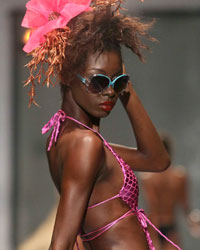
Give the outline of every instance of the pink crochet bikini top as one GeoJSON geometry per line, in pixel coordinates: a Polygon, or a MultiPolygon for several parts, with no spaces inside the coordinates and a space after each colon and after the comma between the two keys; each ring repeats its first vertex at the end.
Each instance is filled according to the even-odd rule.
{"type": "Polygon", "coordinates": [[[120,198],[126,203],[127,203],[130,208],[130,210],[117,219],[104,226],[93,231],[85,234],[80,234],[82,241],[90,241],[95,239],[121,220],[128,216],[135,214],[142,227],[146,237],[150,250],[155,250],[154,246],[149,233],[147,229],[147,225],[148,223],[161,235],[168,241],[178,249],[181,250],[181,249],[158,230],[151,222],[147,217],[143,209],[138,209],[138,199],[139,191],[137,178],[132,170],[123,160],[112,148],[106,140],[102,136],[100,133],[73,118],[68,116],[61,110],[59,110],[42,129],[42,134],[43,134],[49,131],[52,126],[53,129],[48,148],[48,151],[50,151],[52,144],[57,141],[60,125],[65,119],[69,119],[96,133],[103,141],[105,146],[108,148],[117,160],[122,170],[124,177],[124,181],[123,185],[118,194],[117,194],[110,198],[96,204],[89,206],[88,209],[94,208],[104,203],[116,198],[120,198]]]}

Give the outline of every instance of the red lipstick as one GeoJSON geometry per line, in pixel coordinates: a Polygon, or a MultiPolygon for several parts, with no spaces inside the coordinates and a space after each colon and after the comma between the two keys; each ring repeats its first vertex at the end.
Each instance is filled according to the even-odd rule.
{"type": "Polygon", "coordinates": [[[100,104],[101,109],[105,111],[111,111],[113,109],[114,105],[114,103],[109,101],[107,101],[105,102],[100,104]]]}

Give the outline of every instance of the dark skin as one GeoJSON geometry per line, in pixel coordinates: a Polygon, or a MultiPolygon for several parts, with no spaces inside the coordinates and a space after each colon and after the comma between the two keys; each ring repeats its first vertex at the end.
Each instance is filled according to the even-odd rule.
{"type": "MultiPolygon", "coordinates": [[[[74,246],[76,238],[81,228],[85,233],[90,232],[99,227],[103,226],[121,216],[130,209],[120,198],[115,199],[93,209],[87,210],[87,206],[100,202],[117,194],[123,184],[123,174],[118,163],[112,154],[104,145],[100,137],[93,132],[67,119],[63,122],[60,132],[57,144],[53,146],[48,156],[50,171],[54,182],[60,194],[60,198],[50,250],[72,250],[74,246]]],[[[109,115],[110,111],[103,110],[99,104],[109,100],[115,104],[119,98],[129,117],[137,143],[137,148],[130,148],[119,145],[111,144],[114,149],[130,166],[135,171],[150,171],[157,172],[165,170],[168,166],[170,161],[167,153],[152,123],[133,88],[130,82],[123,94],[117,94],[111,86],[100,94],[89,93],[86,88],[79,79],[75,79],[70,85],[64,94],[62,108],[66,114],[73,117],[88,126],[99,131],[100,119],[109,115]]],[[[120,250],[124,249],[129,250],[147,250],[148,247],[144,233],[135,215],[131,215],[121,221],[93,241],[84,244],[86,249],[105,250],[120,250]]],[[[99,57],[99,53],[89,55],[86,62],[85,72],[81,72],[82,76],[86,78],[91,75],[99,73],[107,75],[112,79],[117,76],[123,73],[123,67],[121,57],[118,51],[104,51],[99,57]]]]}

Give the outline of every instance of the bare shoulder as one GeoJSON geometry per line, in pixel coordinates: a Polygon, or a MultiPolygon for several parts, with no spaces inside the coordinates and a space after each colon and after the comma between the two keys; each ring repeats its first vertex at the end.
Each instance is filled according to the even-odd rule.
{"type": "Polygon", "coordinates": [[[99,136],[92,131],[83,129],[74,129],[74,130],[61,136],[61,137],[59,140],[59,150],[60,150],[64,148],[65,150],[66,146],[69,150],[72,147],[76,146],[80,144],[92,144],[97,146],[95,147],[99,147],[103,145],[103,142],[99,136]]]}
{"type": "Polygon", "coordinates": [[[84,174],[84,171],[96,171],[100,168],[103,163],[104,159],[104,147],[103,142],[99,136],[93,132],[88,130],[79,129],[75,129],[75,130],[69,133],[64,134],[59,140],[58,146],[58,150],[59,158],[63,166],[68,168],[71,172],[78,173],[77,172],[84,174]]]}

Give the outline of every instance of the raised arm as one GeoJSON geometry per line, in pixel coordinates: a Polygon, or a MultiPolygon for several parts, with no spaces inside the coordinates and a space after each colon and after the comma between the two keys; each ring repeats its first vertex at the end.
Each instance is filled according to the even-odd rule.
{"type": "Polygon", "coordinates": [[[120,99],[127,113],[131,123],[136,140],[137,144],[137,149],[136,149],[114,145],[115,149],[134,170],[141,171],[153,171],[151,172],[161,171],[165,170],[170,164],[170,160],[169,156],[164,147],[157,132],[148,115],[144,108],[131,83],[129,83],[126,91],[121,94],[120,99]]]}
{"type": "Polygon", "coordinates": [[[89,131],[82,131],[77,135],[71,136],[71,138],[63,139],[61,143],[61,149],[59,150],[61,153],[60,157],[63,162],[63,166],[60,198],[51,244],[49,250],[72,250],[77,236],[80,231],[82,222],[95,181],[95,179],[104,161],[104,150],[102,141],[94,134],[89,131]],[[66,143],[70,141],[70,144],[66,143]]]}

